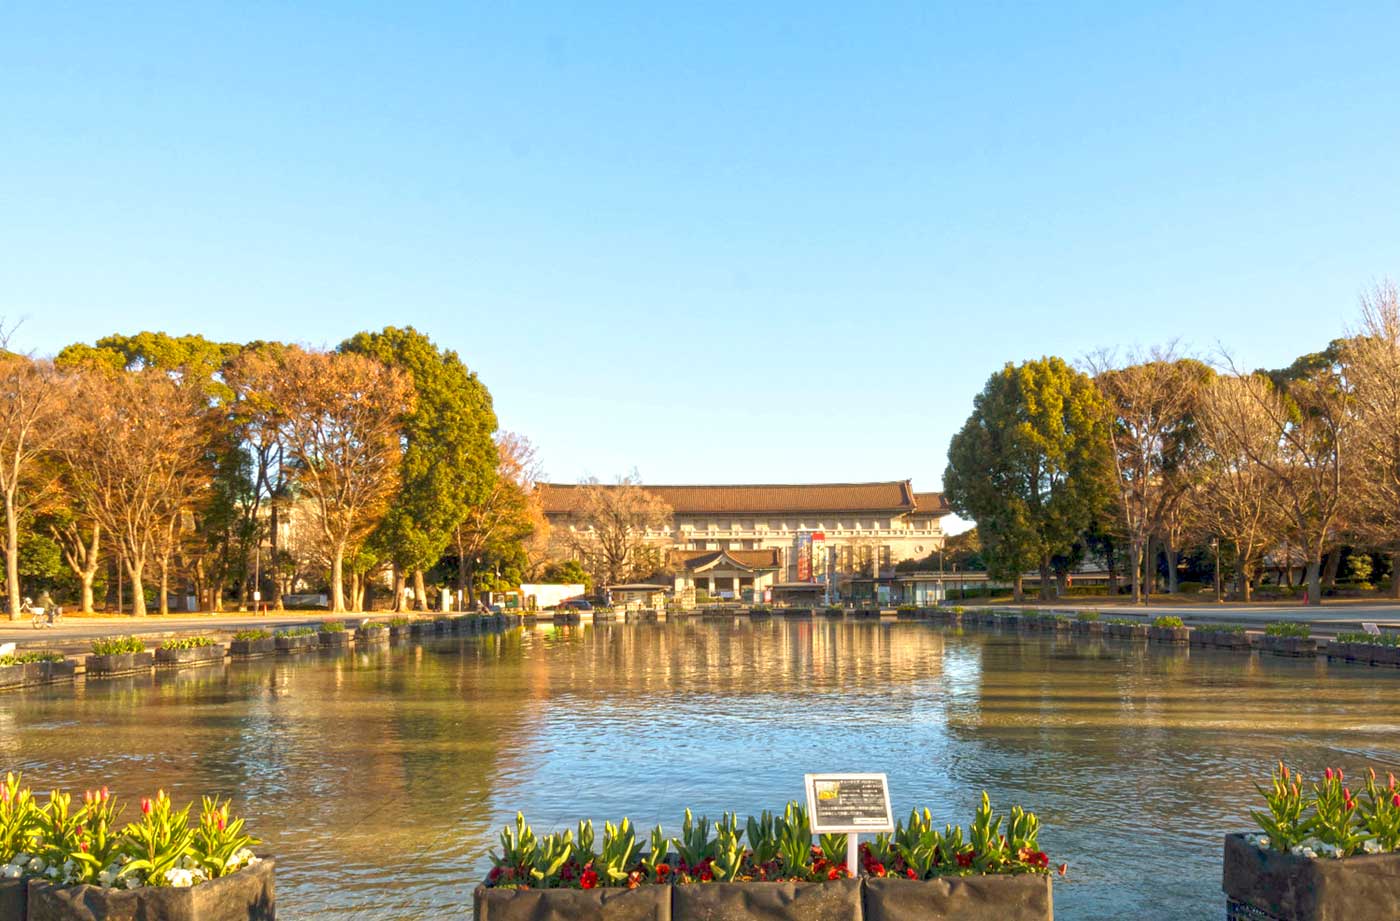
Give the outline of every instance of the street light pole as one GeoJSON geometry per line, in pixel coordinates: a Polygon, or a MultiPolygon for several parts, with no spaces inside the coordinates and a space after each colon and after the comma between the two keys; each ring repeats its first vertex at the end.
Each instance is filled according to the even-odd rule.
{"type": "Polygon", "coordinates": [[[1214,584],[1215,600],[1217,604],[1222,603],[1220,561],[1220,557],[1219,538],[1212,538],[1212,545],[1215,557],[1214,576],[1214,584]]]}

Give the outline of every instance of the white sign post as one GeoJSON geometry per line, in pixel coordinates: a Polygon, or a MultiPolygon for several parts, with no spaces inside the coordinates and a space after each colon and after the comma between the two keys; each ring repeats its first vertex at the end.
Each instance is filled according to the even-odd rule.
{"type": "Polygon", "coordinates": [[[810,829],[813,835],[845,833],[847,837],[847,869],[852,878],[858,877],[858,837],[860,833],[870,834],[895,831],[886,775],[882,773],[805,774],[805,782],[810,829]]]}

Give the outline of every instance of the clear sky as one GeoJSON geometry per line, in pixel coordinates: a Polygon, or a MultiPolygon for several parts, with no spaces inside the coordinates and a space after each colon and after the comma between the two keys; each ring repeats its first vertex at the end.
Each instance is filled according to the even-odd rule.
{"type": "Polygon", "coordinates": [[[1279,366],[1343,333],[1363,287],[1400,269],[1400,68],[1395,64],[1400,5],[1296,3],[610,4],[271,3],[61,4],[48,0],[0,7],[0,316],[24,320],[18,342],[43,353],[112,332],[157,329],[235,340],[269,338],[332,345],[359,329],[410,323],[458,351],[491,387],[502,425],[534,439],[551,478],[610,477],[635,467],[647,482],[803,481],[913,478],[917,488],[938,488],[948,442],[989,373],[1006,361],[1181,339],[1203,352],[1225,343],[1248,365],[1279,366]]]}

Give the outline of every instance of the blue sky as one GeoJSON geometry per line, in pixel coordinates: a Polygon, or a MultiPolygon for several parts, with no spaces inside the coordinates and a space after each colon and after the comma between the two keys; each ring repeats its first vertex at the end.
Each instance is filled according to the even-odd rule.
{"type": "Polygon", "coordinates": [[[947,446],[987,376],[1005,361],[1180,339],[1203,352],[1225,343],[1248,365],[1280,365],[1344,332],[1363,287],[1400,269],[1395,216],[1400,204],[1400,69],[1394,65],[1400,5],[1263,4],[836,4],[74,4],[6,3],[0,20],[0,316],[25,319],[18,340],[42,352],[116,331],[149,329],[333,344],[359,329],[411,323],[459,352],[492,388],[502,425],[534,439],[551,478],[608,477],[635,467],[650,482],[863,480],[912,477],[921,489],[938,486],[947,446]]]}

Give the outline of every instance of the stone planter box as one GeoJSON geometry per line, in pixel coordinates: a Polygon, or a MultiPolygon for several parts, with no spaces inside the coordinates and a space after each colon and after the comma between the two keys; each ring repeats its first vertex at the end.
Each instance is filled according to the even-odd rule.
{"type": "Polygon", "coordinates": [[[355,641],[359,644],[387,644],[390,639],[390,628],[381,625],[372,627],[362,627],[356,630],[355,641]]]}
{"type": "Polygon", "coordinates": [[[811,619],[815,616],[813,609],[807,608],[798,608],[796,609],[789,609],[785,611],[784,616],[791,619],[811,619]]]}
{"type": "Polygon", "coordinates": [[[155,653],[155,664],[159,667],[182,667],[222,663],[225,656],[225,648],[221,643],[212,645],[185,649],[157,649],[155,653]]]}
{"type": "Polygon", "coordinates": [[[1278,655],[1305,657],[1315,656],[1317,651],[1317,641],[1310,637],[1285,637],[1262,635],[1259,639],[1259,648],[1263,651],[1278,655]]]}
{"type": "Polygon", "coordinates": [[[556,625],[565,624],[577,624],[581,622],[581,617],[579,611],[572,611],[558,610],[553,613],[553,621],[556,625]]]}
{"type": "Polygon", "coordinates": [[[272,636],[259,639],[235,639],[231,641],[229,648],[229,655],[234,658],[253,658],[276,653],[277,649],[276,641],[272,636]]]}
{"type": "Polygon", "coordinates": [[[632,890],[626,888],[518,890],[478,887],[474,894],[474,918],[478,921],[667,921],[671,919],[672,886],[666,885],[648,885],[632,890]]]}
{"type": "Polygon", "coordinates": [[[876,619],[882,616],[881,610],[877,608],[859,608],[850,611],[850,617],[858,619],[876,619]]]}
{"type": "Polygon", "coordinates": [[[829,882],[808,883],[760,882],[692,884],[672,887],[672,918],[676,921],[784,921],[862,921],[861,880],[838,880],[829,882]]]}
{"type": "Polygon", "coordinates": [[[348,648],[353,644],[354,634],[348,630],[330,632],[321,632],[317,634],[318,645],[322,648],[348,648]]]}
{"type": "Polygon", "coordinates": [[[1248,650],[1252,647],[1249,635],[1245,633],[1226,631],[1214,631],[1207,628],[1197,628],[1192,631],[1191,638],[1191,645],[1197,646],[1236,650],[1248,650]]]}
{"type": "Polygon", "coordinates": [[[140,653],[127,653],[112,655],[88,655],[85,659],[85,670],[88,675],[118,675],[151,669],[154,662],[154,653],[148,651],[140,653]]]}
{"type": "Polygon", "coordinates": [[[1125,639],[1147,640],[1149,628],[1146,624],[1108,624],[1106,631],[1107,636],[1125,639]]]}
{"type": "Polygon", "coordinates": [[[1400,665],[1400,647],[1387,646],[1368,643],[1332,643],[1327,646],[1326,653],[1329,659],[1343,660],[1361,664],[1381,666],[1393,666],[1400,665]]]}
{"type": "Polygon", "coordinates": [[[1099,622],[1075,621],[1072,626],[1072,632],[1079,635],[1096,636],[1102,636],[1104,625],[1099,622]]]}
{"type": "Polygon", "coordinates": [[[435,632],[435,625],[433,621],[423,620],[417,620],[408,625],[409,631],[411,636],[420,637],[430,635],[435,632]]]}
{"type": "Polygon", "coordinates": [[[293,636],[278,636],[274,637],[277,653],[296,653],[317,648],[318,644],[317,634],[306,634],[293,636]]]}
{"type": "Polygon", "coordinates": [[[413,635],[413,630],[414,624],[391,625],[388,628],[388,634],[390,641],[395,642],[401,641],[413,635]]]}
{"type": "Polygon", "coordinates": [[[936,878],[925,882],[891,878],[870,878],[865,880],[864,921],[933,921],[937,919],[955,919],[959,921],[1053,921],[1052,882],[1050,876],[1027,874],[936,878]]]}
{"type": "Polygon", "coordinates": [[[822,610],[822,616],[831,619],[838,619],[846,617],[846,610],[839,608],[826,608],[822,610]]]}
{"type": "Polygon", "coordinates": [[[1175,645],[1188,645],[1190,640],[1191,628],[1185,627],[1160,627],[1148,626],[1148,637],[1150,642],[1175,645]]]}
{"type": "MultiPolygon", "coordinates": [[[[0,666],[0,687],[17,687],[27,683],[26,664],[20,663],[6,666],[0,666]]],[[[0,913],[0,920],[8,917],[0,913]]]]}
{"type": "Polygon", "coordinates": [[[1235,920],[1276,919],[1280,921],[1351,921],[1355,919],[1400,918],[1400,855],[1392,854],[1355,856],[1338,860],[1327,858],[1312,859],[1255,847],[1243,834],[1230,834],[1225,837],[1222,887],[1227,898],[1228,917],[1235,920]]]}
{"type": "Polygon", "coordinates": [[[40,879],[28,879],[28,921],[193,921],[271,921],[275,918],[274,861],[266,859],[231,875],[185,888],[145,887],[131,890],[109,889],[86,885],[61,887],[40,879]]]}
{"type": "Polygon", "coordinates": [[[28,879],[2,879],[0,883],[0,921],[23,921],[27,918],[28,890],[28,879]]]}

